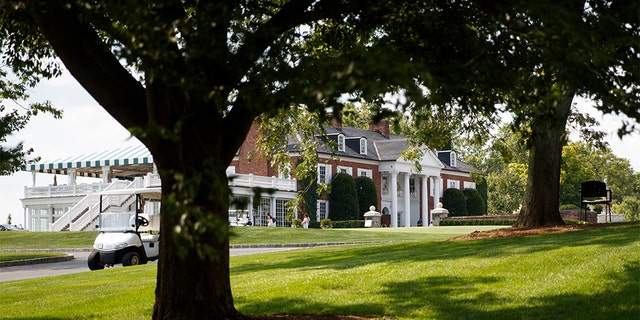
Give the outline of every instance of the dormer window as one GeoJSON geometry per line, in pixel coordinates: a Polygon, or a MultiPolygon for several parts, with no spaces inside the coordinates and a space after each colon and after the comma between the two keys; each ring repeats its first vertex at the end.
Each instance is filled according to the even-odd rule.
{"type": "Polygon", "coordinates": [[[455,167],[457,166],[456,153],[452,151],[450,153],[450,165],[451,167],[455,167]]]}
{"type": "Polygon", "coordinates": [[[363,137],[364,138],[360,138],[360,148],[359,148],[361,156],[362,155],[366,155],[367,153],[367,139],[363,137]]]}
{"type": "Polygon", "coordinates": [[[343,134],[339,134],[337,138],[338,150],[339,151],[344,152],[345,150],[345,137],[343,134]]]}

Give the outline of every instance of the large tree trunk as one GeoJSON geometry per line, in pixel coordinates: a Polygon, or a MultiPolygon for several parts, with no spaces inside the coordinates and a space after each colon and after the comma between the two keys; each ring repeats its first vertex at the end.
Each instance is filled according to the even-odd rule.
{"type": "Polygon", "coordinates": [[[230,192],[226,170],[234,155],[247,133],[253,118],[249,113],[240,120],[229,117],[223,119],[212,106],[202,103],[198,106],[194,105],[194,98],[189,101],[189,108],[179,107],[179,98],[163,98],[168,96],[179,97],[180,93],[166,93],[162,85],[148,84],[148,104],[152,109],[162,104],[170,104],[162,110],[188,110],[171,115],[166,113],[152,114],[151,122],[167,123],[165,128],[174,123],[187,123],[176,131],[180,136],[167,139],[160,136],[148,143],[162,180],[162,192],[160,254],[158,265],[156,296],[152,319],[238,319],[240,315],[234,306],[230,283],[229,262],[229,233],[228,212],[230,192]],[[228,126],[235,128],[232,133],[228,126]],[[176,121],[170,117],[181,119],[176,121]]]}
{"type": "MultiPolygon", "coordinates": [[[[189,190],[176,190],[175,186],[181,185],[184,181],[177,181],[170,175],[162,175],[163,204],[161,218],[162,222],[160,255],[158,266],[156,296],[153,315],[153,319],[237,319],[239,315],[234,306],[231,290],[229,268],[228,213],[226,201],[209,201],[203,203],[184,205],[183,201],[189,202],[194,199],[181,197],[189,190]],[[176,195],[175,203],[163,195],[176,195]]],[[[227,194],[225,186],[219,184],[226,181],[225,170],[218,170],[220,179],[216,181],[206,181],[200,187],[214,193],[227,194]]]]}
{"type": "Polygon", "coordinates": [[[516,226],[522,228],[531,228],[545,226],[555,226],[564,224],[559,211],[560,173],[561,169],[562,149],[565,137],[566,124],[571,108],[573,93],[565,93],[553,102],[556,105],[539,107],[531,123],[531,131],[530,151],[528,165],[528,175],[526,189],[523,203],[516,226]]]}

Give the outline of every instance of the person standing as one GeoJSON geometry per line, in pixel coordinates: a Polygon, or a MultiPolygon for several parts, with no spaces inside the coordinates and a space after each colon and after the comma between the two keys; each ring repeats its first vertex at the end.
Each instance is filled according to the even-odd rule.
{"type": "Polygon", "coordinates": [[[302,223],[303,228],[308,228],[310,223],[310,218],[308,214],[306,213],[305,212],[304,217],[302,223]]]}
{"type": "Polygon", "coordinates": [[[266,215],[267,225],[269,227],[274,227],[276,226],[274,221],[273,219],[267,211],[266,215]]]}

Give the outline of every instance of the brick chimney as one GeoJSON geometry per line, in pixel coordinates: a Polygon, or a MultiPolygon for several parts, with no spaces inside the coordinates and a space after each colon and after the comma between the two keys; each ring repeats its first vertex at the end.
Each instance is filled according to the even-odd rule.
{"type": "Polygon", "coordinates": [[[390,134],[390,121],[388,120],[383,120],[385,119],[381,120],[376,124],[372,123],[369,124],[369,130],[374,132],[378,132],[384,136],[389,136],[390,134]]]}
{"type": "Polygon", "coordinates": [[[335,114],[331,114],[331,123],[332,127],[337,128],[342,128],[342,124],[341,119],[338,119],[335,114]]]}

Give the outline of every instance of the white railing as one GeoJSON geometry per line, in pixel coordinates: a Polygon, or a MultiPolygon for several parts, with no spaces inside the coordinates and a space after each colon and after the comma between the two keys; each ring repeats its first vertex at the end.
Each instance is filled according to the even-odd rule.
{"type": "MultiPolygon", "coordinates": [[[[91,194],[82,199],[89,199],[89,206],[87,211],[85,212],[86,207],[82,208],[78,207],[81,211],[71,212],[77,208],[75,206],[67,212],[69,215],[74,217],[70,224],[69,230],[74,231],[78,231],[85,230],[94,221],[98,218],[100,211],[100,207],[99,194],[91,194]],[[77,221],[73,221],[74,218],[77,221]]],[[[139,183],[135,180],[131,182],[119,180],[113,183],[103,190],[115,190],[131,188],[135,188],[139,183]]],[[[105,203],[105,200],[110,203],[113,196],[103,197],[103,207],[110,204],[105,203]]],[[[121,202],[119,205],[123,205],[121,202]]]]}
{"type": "Polygon", "coordinates": [[[108,184],[100,183],[93,183],[91,184],[68,185],[37,187],[25,187],[25,198],[46,197],[66,196],[83,195],[100,192],[104,188],[108,186],[108,184]]]}
{"type": "Polygon", "coordinates": [[[285,191],[297,191],[297,183],[296,179],[289,179],[273,177],[256,176],[252,174],[232,174],[229,176],[233,179],[230,179],[229,185],[233,187],[244,187],[255,188],[253,187],[270,188],[285,191]]]}
{"type": "MultiPolygon", "coordinates": [[[[83,193],[86,195],[82,199],[61,216],[52,224],[50,230],[53,231],[60,231],[64,229],[68,225],[70,226],[73,219],[74,219],[80,215],[89,208],[95,203],[97,198],[92,198],[91,195],[97,195],[100,191],[114,189],[118,188],[122,186],[123,182],[127,184],[130,182],[126,181],[116,180],[107,186],[102,183],[93,184],[93,188],[88,188],[90,190],[98,190],[90,193],[83,193]]],[[[83,190],[88,190],[86,188],[83,190]]],[[[75,195],[76,193],[72,194],[75,195]]]]}

